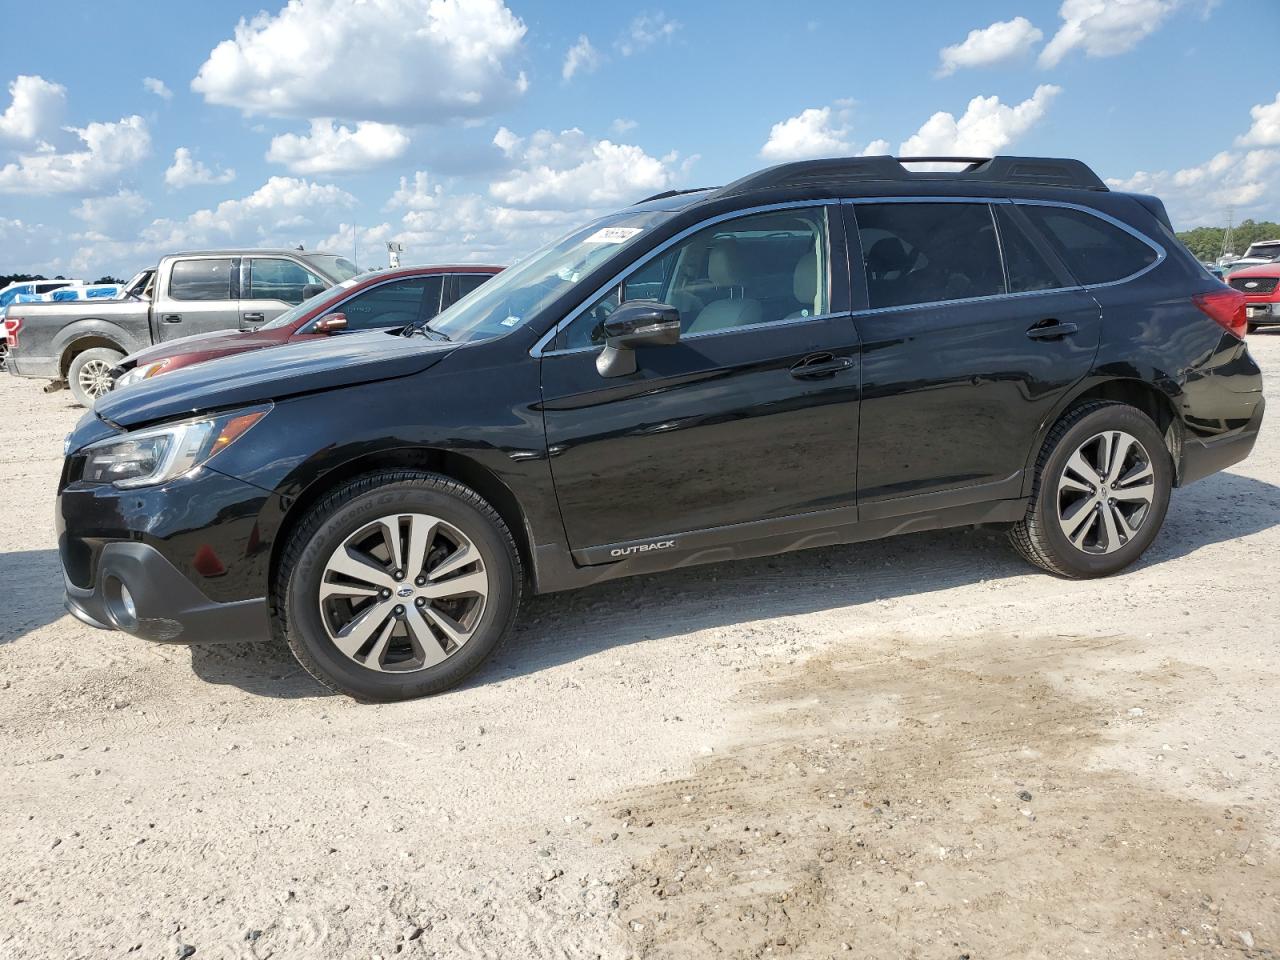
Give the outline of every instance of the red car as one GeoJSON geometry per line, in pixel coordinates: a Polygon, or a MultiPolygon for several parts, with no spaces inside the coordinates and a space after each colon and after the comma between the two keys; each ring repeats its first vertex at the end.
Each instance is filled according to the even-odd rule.
{"type": "Polygon", "coordinates": [[[1246,318],[1250,332],[1258,326],[1280,324],[1280,261],[1242,268],[1230,273],[1226,281],[1228,285],[1244,294],[1246,301],[1246,318]]]}
{"type": "Polygon", "coordinates": [[[462,265],[437,265],[400,268],[367,272],[353,277],[301,303],[262,326],[246,329],[233,329],[166,341],[126,357],[112,371],[115,388],[216,358],[342,332],[401,327],[427,321],[503,269],[496,266],[462,265]]]}

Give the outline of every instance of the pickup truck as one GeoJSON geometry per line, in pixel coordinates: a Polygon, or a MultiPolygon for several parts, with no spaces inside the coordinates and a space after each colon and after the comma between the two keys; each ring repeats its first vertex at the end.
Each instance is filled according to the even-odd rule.
{"type": "Polygon", "coordinates": [[[341,256],[292,250],[243,249],[178,253],[163,257],[154,270],[144,271],[131,281],[121,299],[98,302],[12,304],[3,322],[8,346],[7,368],[13,375],[48,379],[52,390],[67,385],[78,403],[87,406],[112,387],[111,371],[123,357],[156,343],[232,328],[255,329],[308,298],[358,273],[355,265],[341,256]]]}

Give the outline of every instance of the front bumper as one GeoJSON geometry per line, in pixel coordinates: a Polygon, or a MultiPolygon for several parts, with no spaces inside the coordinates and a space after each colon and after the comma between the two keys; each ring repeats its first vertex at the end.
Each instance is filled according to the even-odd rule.
{"type": "Polygon", "coordinates": [[[167,485],[131,490],[77,482],[74,453],[64,467],[64,483],[58,497],[56,522],[67,609],[93,626],[120,630],[152,641],[186,643],[259,640],[270,636],[266,597],[274,518],[278,513],[278,499],[264,490],[204,467],[167,485]]]}
{"type": "Polygon", "coordinates": [[[1280,324],[1280,302],[1262,302],[1246,301],[1246,320],[1251,325],[1261,325],[1280,324]]]}
{"type": "Polygon", "coordinates": [[[155,642],[198,643],[257,640],[268,637],[266,598],[218,603],[209,599],[151,545],[135,542],[115,542],[104,545],[98,558],[96,580],[91,588],[77,587],[64,572],[67,609],[81,621],[102,629],[116,629],[155,642]]]}

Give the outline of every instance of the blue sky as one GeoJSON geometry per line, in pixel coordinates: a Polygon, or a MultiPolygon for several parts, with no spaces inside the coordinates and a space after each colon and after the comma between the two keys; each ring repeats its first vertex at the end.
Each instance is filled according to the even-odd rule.
{"type": "Polygon", "coordinates": [[[349,254],[356,241],[363,265],[384,263],[383,241],[403,242],[406,262],[509,261],[583,220],[664,188],[722,183],[776,160],[859,152],[1022,153],[1080,157],[1120,187],[1163,195],[1179,228],[1247,216],[1280,220],[1280,2],[1269,0],[983,0],[893,5],[850,0],[639,5],[470,0],[294,0],[289,4],[117,2],[110,3],[10,4],[2,24],[10,38],[0,65],[0,270],[88,276],[132,273],[169,249],[224,245],[302,244],[349,254]]]}

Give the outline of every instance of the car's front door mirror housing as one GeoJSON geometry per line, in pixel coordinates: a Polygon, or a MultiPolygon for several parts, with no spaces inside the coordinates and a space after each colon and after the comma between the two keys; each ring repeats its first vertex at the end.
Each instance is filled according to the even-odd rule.
{"type": "Polygon", "coordinates": [[[654,301],[638,301],[621,304],[602,324],[606,345],[597,358],[597,370],[602,377],[610,378],[629,375],[637,370],[634,351],[637,347],[670,345],[678,342],[680,335],[680,313],[674,306],[654,301]]]}
{"type": "Polygon", "coordinates": [[[348,322],[347,317],[341,313],[334,313],[326,316],[317,321],[314,327],[314,332],[324,334],[333,334],[347,330],[348,322]]]}

